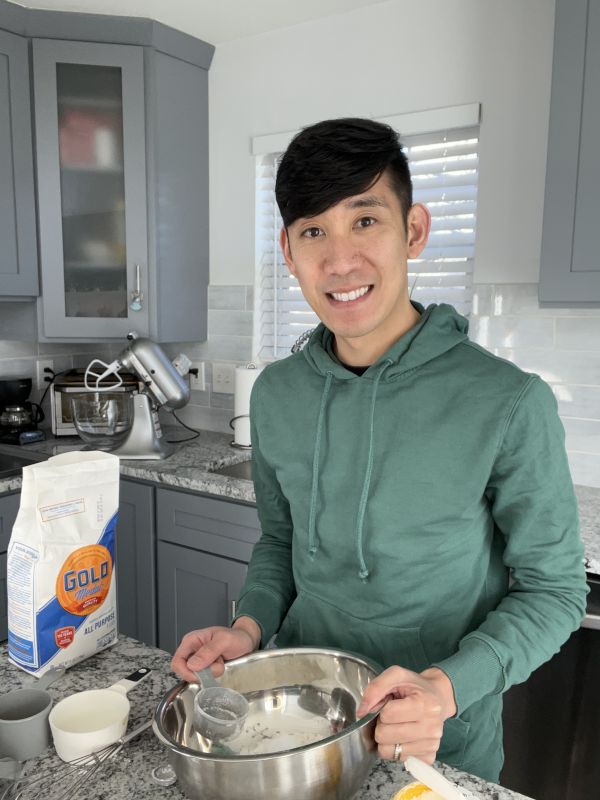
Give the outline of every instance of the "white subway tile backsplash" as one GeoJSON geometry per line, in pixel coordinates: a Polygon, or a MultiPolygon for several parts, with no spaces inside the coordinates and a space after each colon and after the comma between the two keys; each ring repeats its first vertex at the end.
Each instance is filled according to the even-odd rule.
{"type": "Polygon", "coordinates": [[[557,348],[565,350],[587,350],[600,352],[600,311],[597,318],[556,318],[556,322],[555,339],[557,348]]]}
{"type": "Polygon", "coordinates": [[[27,342],[8,340],[0,340],[0,359],[13,359],[21,357],[25,357],[34,356],[37,352],[37,345],[32,342],[27,342]]]}
{"type": "Polygon", "coordinates": [[[225,310],[219,310],[209,309],[208,314],[208,324],[209,338],[219,335],[231,335],[252,337],[253,329],[253,315],[251,311],[225,310]]]}
{"type": "Polygon", "coordinates": [[[537,373],[546,381],[553,384],[567,383],[593,385],[600,385],[600,354],[573,351],[543,350],[531,350],[527,348],[492,348],[494,353],[515,363],[525,371],[537,373]]]}
{"type": "Polygon", "coordinates": [[[208,288],[208,309],[222,309],[230,311],[235,310],[246,310],[247,287],[243,285],[239,286],[224,286],[210,285],[208,288]]]}
{"type": "Polygon", "coordinates": [[[600,454],[594,454],[568,451],[569,462],[572,478],[575,484],[600,488],[600,454]]]}
{"type": "Polygon", "coordinates": [[[552,386],[557,399],[559,414],[566,417],[573,417],[585,419],[596,419],[600,418],[600,386],[580,386],[572,384],[561,384],[552,386]]]}
{"type": "Polygon", "coordinates": [[[498,355],[511,361],[527,371],[537,373],[552,386],[566,433],[566,445],[574,483],[600,487],[600,308],[539,307],[536,284],[491,285],[487,284],[474,286],[473,310],[470,320],[470,330],[472,338],[498,355]]]}
{"type": "Polygon", "coordinates": [[[476,316],[471,318],[469,333],[471,338],[484,347],[489,349],[496,348],[545,348],[552,347],[554,339],[554,320],[550,318],[532,318],[512,316],[476,316]]]}

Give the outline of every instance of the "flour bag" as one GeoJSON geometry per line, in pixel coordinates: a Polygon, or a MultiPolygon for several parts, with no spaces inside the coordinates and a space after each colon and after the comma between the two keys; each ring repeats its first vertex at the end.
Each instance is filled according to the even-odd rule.
{"type": "Polygon", "coordinates": [[[7,559],[8,639],[9,658],[14,664],[39,677],[51,667],[61,666],[68,667],[115,643],[117,638],[115,538],[119,496],[119,458],[107,453],[93,451],[62,454],[24,468],[20,506],[9,544],[7,559]]]}

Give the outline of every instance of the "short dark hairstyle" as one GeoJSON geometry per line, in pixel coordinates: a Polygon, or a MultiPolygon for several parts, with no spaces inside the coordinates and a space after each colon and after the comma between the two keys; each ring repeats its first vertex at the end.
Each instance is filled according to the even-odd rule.
{"type": "Polygon", "coordinates": [[[275,189],[277,203],[286,228],[299,218],[316,216],[347,197],[362,193],[375,183],[387,168],[392,187],[400,201],[405,225],[412,205],[412,184],[408,163],[397,134],[390,126],[372,120],[359,118],[342,118],[319,122],[304,129],[294,137],[281,160],[277,175],[275,189]]]}

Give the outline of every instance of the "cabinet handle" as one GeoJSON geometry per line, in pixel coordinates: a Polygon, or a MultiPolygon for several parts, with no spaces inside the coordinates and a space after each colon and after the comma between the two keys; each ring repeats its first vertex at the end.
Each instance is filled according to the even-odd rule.
{"type": "Polygon", "coordinates": [[[137,312],[142,309],[143,293],[141,290],[141,267],[139,263],[134,265],[135,272],[134,273],[134,287],[131,293],[131,300],[129,304],[130,310],[137,312]]]}
{"type": "Polygon", "coordinates": [[[232,599],[231,604],[231,615],[230,622],[233,622],[237,612],[237,601],[232,599]]]}

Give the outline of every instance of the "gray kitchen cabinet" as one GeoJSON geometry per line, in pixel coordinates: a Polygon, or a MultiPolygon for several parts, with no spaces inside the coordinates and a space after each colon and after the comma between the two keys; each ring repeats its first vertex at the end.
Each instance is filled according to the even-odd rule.
{"type": "Polygon", "coordinates": [[[597,231],[600,218],[598,211],[597,190],[600,174],[597,144],[600,139],[600,8],[600,0],[556,0],[556,10],[553,67],[539,289],[539,301],[558,305],[600,305],[600,260],[597,247],[597,231]]]}
{"type": "Polygon", "coordinates": [[[7,597],[6,576],[7,558],[6,553],[11,533],[19,508],[19,493],[0,496],[0,641],[6,640],[8,634],[7,627],[7,597]]]}
{"type": "Polygon", "coordinates": [[[261,534],[256,508],[249,505],[176,491],[157,489],[158,581],[158,645],[163,649],[173,652],[184,634],[193,629],[214,625],[229,625],[233,612],[232,604],[237,599],[245,578],[253,547],[261,534]]]}
{"type": "Polygon", "coordinates": [[[131,329],[162,342],[206,340],[208,268],[208,117],[207,69],[156,48],[98,42],[33,38],[33,68],[40,254],[42,283],[41,332],[44,339],[71,341],[124,338],[131,329]]]}
{"type": "Polygon", "coordinates": [[[156,645],[156,620],[155,535],[154,487],[121,478],[119,510],[116,535],[117,590],[118,610],[118,631],[150,645],[156,645]]]}
{"type": "Polygon", "coordinates": [[[28,43],[26,38],[0,30],[0,137],[0,240],[2,244],[0,251],[0,296],[13,297],[34,296],[38,295],[38,276],[33,156],[31,125],[28,43]]]}
{"type": "Polygon", "coordinates": [[[158,542],[158,589],[159,603],[158,628],[159,632],[158,645],[161,649],[173,653],[184,635],[191,630],[215,625],[228,626],[232,617],[232,603],[238,596],[244,581],[247,569],[247,564],[164,542],[158,542]]]}

